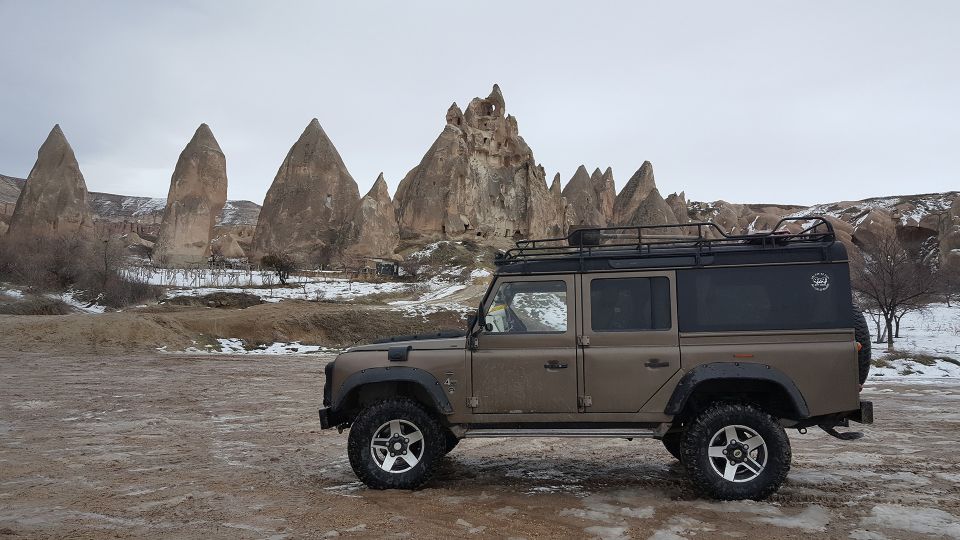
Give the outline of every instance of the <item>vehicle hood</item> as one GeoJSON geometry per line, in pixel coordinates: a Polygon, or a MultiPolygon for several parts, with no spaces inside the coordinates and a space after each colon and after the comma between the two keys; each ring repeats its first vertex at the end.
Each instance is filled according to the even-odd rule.
{"type": "Polygon", "coordinates": [[[409,347],[413,350],[447,350],[464,349],[466,344],[464,335],[459,337],[431,338],[418,338],[376,343],[364,345],[360,345],[349,348],[344,352],[375,351],[386,351],[394,347],[409,347]]]}

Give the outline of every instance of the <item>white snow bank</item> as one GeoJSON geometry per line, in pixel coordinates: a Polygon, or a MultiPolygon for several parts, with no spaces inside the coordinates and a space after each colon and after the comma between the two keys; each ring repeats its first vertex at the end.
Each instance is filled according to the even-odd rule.
{"type": "Polygon", "coordinates": [[[960,366],[952,361],[960,362],[960,305],[932,304],[922,311],[909,313],[905,315],[901,322],[900,335],[894,342],[897,359],[888,359],[892,355],[887,352],[884,344],[873,344],[873,356],[876,362],[889,364],[884,367],[871,366],[870,380],[877,381],[904,380],[933,380],[937,379],[960,380],[960,366]],[[932,360],[933,365],[924,365],[932,360]]]}
{"type": "MultiPolygon", "coordinates": [[[[335,353],[339,350],[316,345],[305,345],[298,342],[286,343],[276,342],[270,345],[262,345],[255,348],[248,349],[242,340],[235,338],[221,338],[216,340],[220,347],[208,344],[203,347],[189,347],[182,352],[193,354],[218,354],[241,355],[272,355],[295,354],[335,353]]],[[[156,349],[161,352],[168,352],[165,346],[156,349]]]]}
{"type": "Polygon", "coordinates": [[[94,302],[87,302],[79,300],[75,297],[76,292],[71,290],[60,294],[47,294],[46,297],[53,299],[62,301],[67,304],[76,309],[86,313],[101,314],[105,312],[105,307],[96,303],[100,300],[99,296],[94,302]]]}

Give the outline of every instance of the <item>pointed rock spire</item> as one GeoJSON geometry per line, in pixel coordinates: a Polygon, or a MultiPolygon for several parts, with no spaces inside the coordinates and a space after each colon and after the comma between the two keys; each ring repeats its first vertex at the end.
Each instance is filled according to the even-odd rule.
{"type": "Polygon", "coordinates": [[[690,222],[689,209],[685,196],[685,192],[681,191],[679,194],[675,193],[669,195],[666,199],[667,204],[671,207],[679,223],[683,224],[690,222]]]}
{"type": "Polygon", "coordinates": [[[561,177],[559,172],[555,174],[552,184],[549,189],[550,193],[556,197],[562,197],[561,181],[561,177]]]}
{"type": "Polygon", "coordinates": [[[616,198],[614,208],[614,223],[619,226],[640,225],[676,224],[678,220],[673,210],[663,199],[656,186],[653,173],[652,165],[649,161],[645,161],[629,180],[624,188],[616,198]]]}
{"type": "Polygon", "coordinates": [[[607,225],[608,220],[602,208],[603,204],[602,189],[605,183],[603,176],[598,167],[591,176],[584,165],[580,165],[571,179],[563,189],[562,194],[567,201],[568,209],[567,216],[571,225],[582,227],[602,227],[607,225]]]}
{"type": "Polygon", "coordinates": [[[201,124],[180,155],[172,176],[165,209],[153,255],[154,260],[164,265],[178,266],[202,263],[210,256],[211,242],[214,226],[227,198],[227,181],[225,157],[208,124],[201,124]]]}
{"type": "Polygon", "coordinates": [[[459,127],[463,124],[463,113],[455,101],[453,104],[449,107],[445,117],[447,124],[459,127]]]}
{"type": "Polygon", "coordinates": [[[387,184],[381,172],[369,191],[362,199],[351,221],[347,235],[349,245],[345,251],[345,257],[350,258],[392,258],[397,247],[399,239],[399,231],[394,204],[390,197],[387,184]]]}
{"type": "Polygon", "coordinates": [[[253,242],[253,254],[256,259],[268,254],[283,252],[305,261],[326,263],[334,259],[334,253],[342,227],[349,223],[357,208],[360,199],[358,186],[348,171],[341,157],[315,117],[309,124],[287,154],[266,196],[258,220],[253,242]]]}
{"type": "Polygon", "coordinates": [[[39,150],[37,159],[18,198],[9,226],[9,234],[23,235],[42,234],[92,235],[93,223],[87,201],[88,197],[86,185],[74,153],[58,123],[53,128],[39,150]]]}

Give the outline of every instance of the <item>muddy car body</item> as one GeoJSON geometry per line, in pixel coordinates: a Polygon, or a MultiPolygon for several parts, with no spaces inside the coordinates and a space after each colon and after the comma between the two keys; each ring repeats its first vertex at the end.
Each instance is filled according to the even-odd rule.
{"type": "Polygon", "coordinates": [[[499,259],[491,285],[465,333],[401,337],[348,349],[326,367],[322,427],[350,428],[349,454],[355,472],[372,488],[415,488],[428,478],[437,460],[463,437],[656,437],[686,466],[696,484],[705,494],[724,499],[763,498],[777,489],[789,470],[790,446],[783,428],[821,426],[831,432],[851,421],[872,423],[872,405],[858,398],[866,374],[862,347],[870,341],[852,306],[846,251],[825,219],[803,218],[800,232],[731,236],[712,224],[580,230],[563,239],[521,241],[499,259]]]}

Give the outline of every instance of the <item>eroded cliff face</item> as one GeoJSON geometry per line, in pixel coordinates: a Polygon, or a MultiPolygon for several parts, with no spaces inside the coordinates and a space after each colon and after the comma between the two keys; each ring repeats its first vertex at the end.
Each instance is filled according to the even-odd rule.
{"type": "Polygon", "coordinates": [[[410,171],[400,183],[395,197],[400,234],[404,239],[424,239],[446,237],[468,237],[492,241],[563,234],[565,227],[558,217],[563,215],[562,199],[548,190],[543,168],[536,164],[532,152],[519,133],[516,118],[505,114],[505,102],[498,86],[494,86],[488,98],[474,98],[463,113],[454,103],[445,114],[446,126],[419,164],[410,171]]]}
{"type": "Polygon", "coordinates": [[[155,261],[176,266],[202,264],[206,262],[211,253],[211,240],[214,227],[227,199],[227,181],[225,156],[208,125],[202,123],[180,155],[173,173],[158,238],[154,246],[153,257],[155,261]]]}
{"type": "Polygon", "coordinates": [[[313,119],[287,154],[266,196],[260,212],[253,240],[252,255],[256,259],[268,254],[284,252],[304,261],[325,262],[332,256],[332,249],[354,215],[360,200],[358,187],[333,144],[324,132],[317,119],[313,119]]]}
{"type": "Polygon", "coordinates": [[[93,236],[93,224],[87,200],[87,188],[74,153],[59,125],[55,125],[38,151],[38,157],[20,193],[10,221],[8,235],[24,235],[47,234],[93,236]]]}

